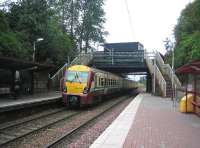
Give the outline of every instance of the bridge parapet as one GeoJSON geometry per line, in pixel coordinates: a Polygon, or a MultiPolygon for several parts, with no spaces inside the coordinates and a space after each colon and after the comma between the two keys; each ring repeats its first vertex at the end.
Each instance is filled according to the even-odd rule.
{"type": "Polygon", "coordinates": [[[91,62],[93,58],[93,53],[81,53],[69,64],[70,66],[75,65],[81,64],[84,65],[89,65],[91,62]]]}
{"type": "Polygon", "coordinates": [[[165,64],[162,58],[158,52],[156,52],[156,63],[157,61],[159,68],[160,66],[160,69],[163,74],[163,75],[167,75],[172,81],[173,78],[174,82],[174,87],[180,88],[182,87],[181,83],[176,75],[176,73],[175,75],[170,65],[169,64],[165,64]]]}
{"type": "Polygon", "coordinates": [[[109,66],[107,65],[117,66],[121,65],[126,66],[130,66],[131,63],[133,65],[131,66],[138,65],[138,63],[144,63],[144,51],[142,50],[138,51],[128,52],[94,52],[93,55],[93,63],[94,65],[103,66],[109,66]]]}
{"type": "Polygon", "coordinates": [[[91,53],[85,53],[87,54],[82,53],[80,54],[75,58],[74,59],[70,64],[65,64],[59,69],[58,70],[54,75],[50,77],[52,87],[51,85],[51,87],[56,90],[61,90],[60,86],[62,85],[62,81],[64,74],[64,72],[69,66],[82,64],[83,65],[89,65],[93,58],[93,54],[91,53]]]}
{"type": "Polygon", "coordinates": [[[154,94],[157,90],[156,89],[156,81],[159,86],[161,90],[163,98],[164,97],[166,97],[167,93],[167,85],[165,80],[161,72],[156,64],[155,60],[156,58],[156,54],[153,52],[150,53],[146,52],[145,53],[145,60],[148,68],[150,72],[153,77],[153,92],[154,94]]]}

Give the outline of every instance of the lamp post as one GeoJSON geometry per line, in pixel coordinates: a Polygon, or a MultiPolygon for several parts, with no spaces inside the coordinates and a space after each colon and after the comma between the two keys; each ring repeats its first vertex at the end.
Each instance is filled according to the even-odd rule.
{"type": "Polygon", "coordinates": [[[35,62],[35,55],[36,47],[36,43],[44,40],[43,38],[37,38],[36,41],[33,42],[33,62],[35,62]]]}

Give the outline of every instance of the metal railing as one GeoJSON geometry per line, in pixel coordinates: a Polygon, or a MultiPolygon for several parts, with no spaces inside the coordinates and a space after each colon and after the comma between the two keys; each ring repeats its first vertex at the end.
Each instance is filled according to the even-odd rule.
{"type": "Polygon", "coordinates": [[[93,55],[92,53],[88,53],[86,54],[82,53],[80,54],[69,64],[65,64],[58,70],[57,71],[54,75],[49,77],[51,81],[51,88],[56,90],[60,90],[60,87],[62,82],[61,82],[64,75],[64,72],[67,67],[74,65],[82,64],[83,65],[87,65],[92,61],[93,55]]]}
{"type": "Polygon", "coordinates": [[[153,81],[154,88],[153,88],[154,90],[153,90],[155,94],[155,87],[156,83],[155,85],[156,81],[155,83],[156,80],[157,81],[157,85],[158,84],[161,90],[163,97],[166,97],[166,90],[167,92],[166,85],[167,87],[166,82],[161,72],[156,64],[156,62],[155,61],[153,63],[153,60],[155,60],[155,56],[155,54],[156,53],[152,52],[151,53],[145,52],[145,60],[148,68],[151,74],[152,75],[153,75],[155,80],[154,83],[153,81]]]}
{"type": "Polygon", "coordinates": [[[129,64],[131,62],[144,62],[144,51],[134,51],[132,52],[95,52],[93,55],[94,59],[93,57],[93,62],[96,64],[118,64],[122,63],[124,64],[128,63],[129,64]]]}
{"type": "Polygon", "coordinates": [[[156,72],[155,70],[156,74],[155,73],[157,81],[157,82],[159,85],[161,89],[162,93],[163,96],[166,97],[166,90],[167,92],[166,86],[166,82],[162,74],[157,65],[155,65],[156,67],[156,72]]]}
{"type": "Polygon", "coordinates": [[[69,65],[69,66],[81,64],[82,65],[87,65],[92,61],[93,57],[93,53],[80,53],[69,65]]]}
{"type": "Polygon", "coordinates": [[[165,64],[162,58],[158,52],[156,52],[156,60],[160,68],[162,73],[164,74],[162,75],[167,75],[171,80],[173,77],[174,83],[174,88],[177,87],[177,88],[181,88],[182,85],[181,84],[178,78],[174,73],[170,65],[169,64],[165,64]]]}

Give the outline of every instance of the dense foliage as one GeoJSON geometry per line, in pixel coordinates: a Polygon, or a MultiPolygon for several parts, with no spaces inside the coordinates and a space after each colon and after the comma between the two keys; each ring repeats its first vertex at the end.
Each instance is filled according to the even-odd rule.
{"type": "Polygon", "coordinates": [[[104,37],[102,37],[108,33],[104,30],[103,24],[105,23],[105,17],[104,19],[105,13],[103,9],[104,1],[104,0],[59,0],[55,1],[52,1],[51,4],[57,11],[59,15],[60,21],[59,21],[62,25],[63,30],[67,32],[76,43],[81,53],[83,50],[87,53],[88,49],[92,49],[91,44],[93,43],[100,42],[98,43],[104,42],[104,37]]]}
{"type": "Polygon", "coordinates": [[[6,5],[6,9],[0,10],[0,56],[5,56],[21,58],[31,61],[33,53],[33,47],[34,41],[36,44],[36,60],[37,62],[53,64],[59,65],[67,62],[68,55],[71,59],[75,57],[78,52],[87,51],[92,48],[91,43],[104,42],[104,38],[103,37],[106,32],[104,31],[103,24],[105,22],[103,6],[104,4],[103,0],[53,0],[19,0],[16,2],[12,2],[6,5]],[[43,38],[44,40],[40,42],[35,42],[39,38],[43,38]]]}
{"type": "Polygon", "coordinates": [[[200,59],[200,0],[195,0],[195,1],[189,4],[182,12],[177,24],[175,28],[175,37],[176,41],[175,52],[175,66],[178,67],[184,64],[196,59],[200,59]]]}

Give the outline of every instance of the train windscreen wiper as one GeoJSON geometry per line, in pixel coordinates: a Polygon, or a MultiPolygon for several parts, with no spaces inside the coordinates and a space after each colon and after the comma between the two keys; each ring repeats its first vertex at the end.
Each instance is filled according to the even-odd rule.
{"type": "Polygon", "coordinates": [[[77,71],[76,76],[77,74],[77,80],[80,82],[78,83],[82,83],[80,79],[80,74],[79,76],[77,71]]]}
{"type": "Polygon", "coordinates": [[[77,72],[76,71],[74,78],[70,81],[71,83],[76,81],[73,80],[78,80],[79,83],[82,83],[77,72]]]}

